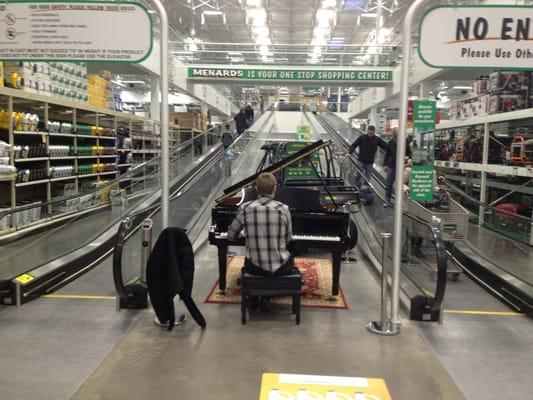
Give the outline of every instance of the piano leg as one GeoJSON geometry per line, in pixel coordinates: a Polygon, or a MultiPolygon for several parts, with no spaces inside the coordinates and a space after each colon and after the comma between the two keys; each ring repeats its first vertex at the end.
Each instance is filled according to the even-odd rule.
{"type": "Polygon", "coordinates": [[[228,247],[226,246],[218,246],[218,253],[219,275],[219,290],[221,291],[225,291],[226,285],[227,258],[228,247]]]}
{"type": "Polygon", "coordinates": [[[342,252],[338,252],[334,251],[332,254],[333,280],[332,278],[332,296],[337,296],[339,292],[339,283],[341,267],[342,252]]]}

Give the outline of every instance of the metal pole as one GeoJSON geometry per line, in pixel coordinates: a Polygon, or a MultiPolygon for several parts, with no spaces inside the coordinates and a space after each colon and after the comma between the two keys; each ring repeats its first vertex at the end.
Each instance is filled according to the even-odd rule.
{"type": "Polygon", "coordinates": [[[388,302],[390,297],[390,293],[388,289],[388,282],[389,270],[388,266],[389,262],[391,234],[389,233],[381,233],[382,241],[382,264],[381,297],[381,315],[380,321],[370,321],[367,325],[368,330],[373,333],[384,336],[390,336],[398,334],[400,332],[399,325],[391,323],[388,307],[388,302]]]}
{"type": "MultiPolygon", "coordinates": [[[[484,132],[482,162],[483,166],[488,164],[489,143],[490,139],[488,122],[484,123],[484,132]]],[[[486,203],[487,179],[487,173],[484,169],[481,174],[480,197],[480,202],[486,203]]],[[[480,226],[484,223],[485,212],[485,208],[481,205],[479,208],[479,217],[478,221],[480,226]]]]}
{"type": "Polygon", "coordinates": [[[389,295],[388,290],[388,278],[389,272],[388,263],[389,265],[388,259],[390,251],[390,245],[391,233],[381,233],[382,241],[382,270],[381,293],[381,323],[383,328],[389,318],[387,307],[389,295]]]}
{"type": "Polygon", "coordinates": [[[162,229],[168,228],[169,206],[169,141],[168,128],[169,120],[168,97],[168,53],[169,31],[168,18],[166,10],[160,0],[152,0],[157,10],[160,21],[160,72],[161,108],[160,112],[161,116],[160,120],[161,124],[161,207],[162,229]]]}
{"type": "Polygon", "coordinates": [[[404,162],[406,146],[407,122],[407,108],[409,85],[409,74],[411,55],[411,34],[414,18],[421,7],[428,0],[416,0],[409,8],[405,16],[403,26],[403,44],[402,55],[403,55],[400,80],[400,112],[397,150],[395,186],[394,226],[393,231],[393,258],[392,281],[392,313],[391,317],[393,325],[399,326],[401,322],[399,316],[399,285],[401,261],[401,257],[403,193],[403,178],[404,162]]]}
{"type": "Polygon", "coordinates": [[[146,269],[148,260],[152,247],[152,234],[153,222],[150,218],[143,220],[142,229],[142,240],[141,259],[141,263],[140,276],[141,282],[146,282],[146,269]]]}
{"type": "MultiPolygon", "coordinates": [[[[375,37],[376,51],[377,53],[381,53],[381,48],[378,49],[378,46],[381,44],[379,38],[381,29],[382,9],[382,0],[377,0],[376,3],[376,30],[375,37]]],[[[374,57],[374,66],[378,66],[379,64],[379,54],[375,54],[374,57]]]]}
{"type": "Polygon", "coordinates": [[[15,303],[16,307],[20,307],[22,303],[22,295],[21,286],[20,282],[16,281],[15,282],[15,303]]]}

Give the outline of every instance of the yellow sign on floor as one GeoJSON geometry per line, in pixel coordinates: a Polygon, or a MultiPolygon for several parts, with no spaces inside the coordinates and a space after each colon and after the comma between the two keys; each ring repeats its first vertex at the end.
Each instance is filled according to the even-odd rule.
{"type": "Polygon", "coordinates": [[[384,380],[373,378],[347,377],[308,375],[263,373],[260,400],[392,400],[384,380]]]}
{"type": "Polygon", "coordinates": [[[32,275],[28,274],[23,274],[16,277],[15,280],[21,284],[25,284],[35,279],[32,275]]]}

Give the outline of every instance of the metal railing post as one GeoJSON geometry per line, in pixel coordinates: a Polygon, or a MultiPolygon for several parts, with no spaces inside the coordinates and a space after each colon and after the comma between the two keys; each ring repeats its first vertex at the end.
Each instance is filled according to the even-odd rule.
{"type": "Polygon", "coordinates": [[[19,281],[15,281],[15,303],[16,307],[20,307],[22,303],[22,297],[21,284],[19,281]]]}
{"type": "Polygon", "coordinates": [[[152,233],[153,223],[152,219],[148,219],[143,220],[142,229],[142,238],[141,261],[140,278],[141,282],[146,282],[146,269],[148,260],[152,247],[152,233]]]}
{"type": "Polygon", "coordinates": [[[385,336],[390,336],[398,334],[400,332],[399,325],[391,323],[391,310],[389,310],[388,304],[391,299],[388,283],[389,269],[389,259],[391,244],[391,233],[381,233],[382,241],[382,268],[381,291],[381,306],[380,321],[370,321],[367,325],[367,329],[373,333],[385,336]]]}

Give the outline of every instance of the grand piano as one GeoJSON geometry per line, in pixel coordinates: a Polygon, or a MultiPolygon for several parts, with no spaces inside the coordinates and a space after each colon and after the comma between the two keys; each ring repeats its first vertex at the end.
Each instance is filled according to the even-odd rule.
{"type": "MultiPolygon", "coordinates": [[[[292,219],[293,240],[289,245],[290,251],[304,251],[312,248],[330,252],[332,256],[332,295],[338,295],[342,253],[355,245],[351,239],[350,214],[337,206],[334,201],[325,205],[321,198],[321,191],[313,188],[291,187],[279,187],[276,194],[276,199],[288,205],[292,219]]],[[[245,241],[244,237],[230,243],[227,238],[227,232],[235,216],[240,204],[256,199],[257,194],[252,186],[260,172],[270,172],[275,173],[308,157],[330,143],[320,140],[285,158],[271,165],[259,172],[239,182],[224,190],[224,195],[217,199],[216,204],[212,211],[212,223],[209,234],[209,243],[218,247],[219,280],[219,290],[225,291],[228,246],[245,246],[245,241]]]]}

